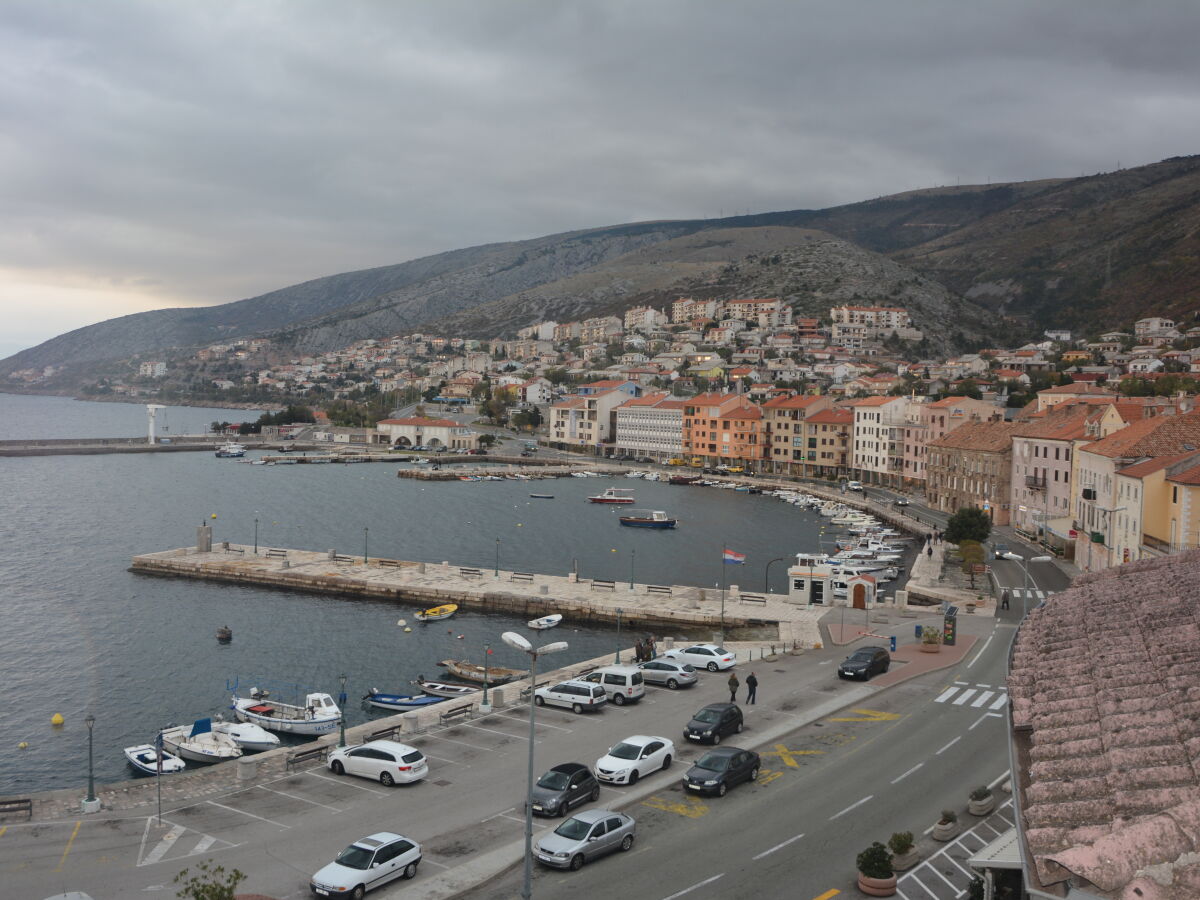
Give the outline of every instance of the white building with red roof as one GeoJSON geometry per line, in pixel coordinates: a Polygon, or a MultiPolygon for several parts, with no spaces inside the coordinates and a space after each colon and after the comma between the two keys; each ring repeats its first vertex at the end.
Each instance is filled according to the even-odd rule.
{"type": "Polygon", "coordinates": [[[376,425],[377,432],[387,436],[388,443],[401,447],[424,446],[433,448],[444,447],[451,449],[474,449],[478,447],[480,435],[468,428],[448,419],[436,419],[425,417],[407,417],[381,420],[376,425]]]}

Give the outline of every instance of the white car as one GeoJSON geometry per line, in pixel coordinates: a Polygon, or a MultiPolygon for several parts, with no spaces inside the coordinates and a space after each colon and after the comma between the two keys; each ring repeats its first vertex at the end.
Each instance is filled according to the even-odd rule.
{"type": "Polygon", "coordinates": [[[675,749],[672,741],[664,737],[641,735],[632,735],[611,748],[606,755],[597,760],[595,771],[597,779],[602,782],[633,785],[643,776],[659,770],[666,770],[671,764],[675,749]]]}
{"type": "Polygon", "coordinates": [[[426,758],[417,748],[401,743],[388,740],[378,740],[356,746],[339,747],[330,751],[327,766],[337,775],[350,774],[377,780],[387,787],[397,783],[411,783],[424,778],[428,772],[426,758]]]}
{"type": "Polygon", "coordinates": [[[593,712],[602,709],[607,702],[607,696],[604,689],[601,685],[579,680],[570,680],[537,689],[534,694],[535,705],[541,706],[546,704],[570,708],[576,713],[593,712]]]}
{"type": "Polygon", "coordinates": [[[665,652],[664,657],[686,663],[698,668],[704,668],[711,672],[733,668],[736,663],[736,658],[734,653],[720,646],[712,644],[701,644],[679,649],[672,649],[665,652]]]}
{"type": "Polygon", "coordinates": [[[310,880],[310,891],[319,896],[347,896],[360,900],[366,892],[398,877],[409,879],[415,877],[421,858],[421,849],[418,843],[398,834],[387,832],[380,832],[355,842],[339,853],[335,860],[318,871],[310,880]]]}

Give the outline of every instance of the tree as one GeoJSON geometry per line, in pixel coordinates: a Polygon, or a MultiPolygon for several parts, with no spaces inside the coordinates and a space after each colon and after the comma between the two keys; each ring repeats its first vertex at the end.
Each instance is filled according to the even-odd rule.
{"type": "Polygon", "coordinates": [[[982,509],[971,507],[960,508],[950,519],[944,533],[944,537],[947,542],[958,544],[965,540],[971,540],[983,543],[988,537],[991,530],[991,519],[982,509]]]}
{"type": "Polygon", "coordinates": [[[196,867],[198,873],[189,877],[189,869],[184,869],[175,876],[174,883],[182,885],[178,891],[176,896],[182,900],[234,900],[236,887],[248,877],[239,870],[235,869],[227,873],[223,866],[214,865],[208,860],[200,862],[196,867]]]}

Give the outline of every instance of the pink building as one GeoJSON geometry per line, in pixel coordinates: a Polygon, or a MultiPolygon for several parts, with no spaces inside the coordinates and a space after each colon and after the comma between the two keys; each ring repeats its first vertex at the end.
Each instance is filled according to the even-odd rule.
{"type": "Polygon", "coordinates": [[[929,403],[909,401],[903,429],[902,484],[921,487],[926,480],[926,449],[929,443],[939,440],[967,421],[991,421],[1003,418],[1003,411],[989,402],[956,396],[929,403]]]}

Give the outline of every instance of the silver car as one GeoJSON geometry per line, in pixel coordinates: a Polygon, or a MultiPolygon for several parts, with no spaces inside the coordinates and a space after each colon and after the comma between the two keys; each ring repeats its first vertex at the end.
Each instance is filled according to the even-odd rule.
{"type": "Polygon", "coordinates": [[[578,870],[586,863],[616,850],[628,851],[633,847],[636,825],[635,820],[624,814],[608,810],[589,809],[579,812],[553,830],[542,835],[535,844],[535,855],[540,862],[551,867],[578,870]]]}
{"type": "Polygon", "coordinates": [[[683,687],[694,685],[698,680],[695,668],[689,664],[669,659],[658,659],[639,664],[645,682],[650,684],[663,685],[673,690],[683,687]]]}

